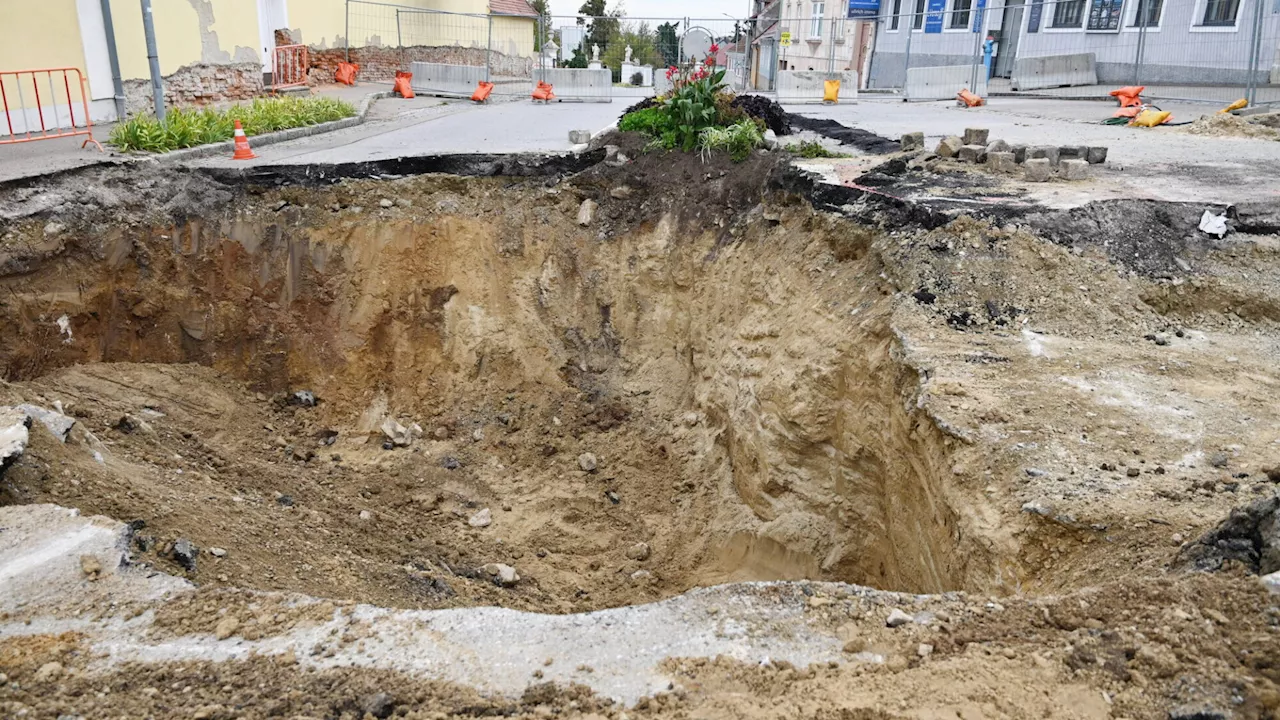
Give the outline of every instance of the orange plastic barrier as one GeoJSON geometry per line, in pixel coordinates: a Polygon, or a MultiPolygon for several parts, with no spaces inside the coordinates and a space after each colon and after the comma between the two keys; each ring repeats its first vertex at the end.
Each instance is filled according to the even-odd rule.
{"type": "Polygon", "coordinates": [[[310,67],[308,49],[306,45],[296,44],[274,47],[272,73],[272,89],[277,90],[290,87],[306,86],[310,67]]]}
{"type": "Polygon", "coordinates": [[[541,100],[545,102],[555,98],[555,96],[552,90],[552,85],[547,83],[544,81],[539,81],[537,86],[532,93],[533,100],[541,100]]]}
{"type": "Polygon", "coordinates": [[[475,102],[486,102],[494,87],[493,83],[484,81],[480,81],[476,90],[471,97],[471,100],[475,102]]]}
{"type": "Polygon", "coordinates": [[[0,135],[0,145],[21,143],[62,137],[87,136],[82,148],[92,142],[102,152],[102,146],[92,135],[92,123],[89,111],[89,98],[85,80],[79,69],[68,67],[13,71],[0,71],[0,104],[4,117],[4,125],[0,127],[0,132],[7,131],[8,137],[0,135]],[[70,73],[74,73],[76,79],[74,83],[80,91],[80,101],[73,100],[70,73]],[[59,115],[61,105],[65,105],[69,118],[69,126],[62,126],[59,115]],[[33,93],[34,107],[26,107],[26,90],[28,86],[33,93]],[[43,75],[49,91],[42,97],[39,79],[43,75]],[[52,128],[45,120],[50,108],[52,112],[52,128]],[[60,102],[57,91],[59,85],[64,92],[60,102]],[[78,124],[76,104],[82,107],[78,124]],[[40,130],[34,130],[37,118],[40,130]],[[19,125],[20,129],[15,129],[15,117],[19,125]]]}
{"type": "Polygon", "coordinates": [[[985,101],[979,96],[971,92],[967,88],[961,90],[957,95],[957,99],[967,107],[975,107],[984,105],[985,101]]]}
{"type": "Polygon", "coordinates": [[[393,92],[400,95],[404,98],[409,99],[414,98],[415,94],[411,86],[412,73],[400,71],[396,71],[393,92]]]}
{"type": "Polygon", "coordinates": [[[1145,86],[1127,86],[1111,91],[1109,94],[1117,99],[1122,108],[1141,104],[1140,95],[1145,90],[1145,86]]]}
{"type": "Polygon", "coordinates": [[[340,83],[351,85],[355,85],[356,76],[359,71],[359,65],[347,62],[339,62],[337,68],[335,75],[335,80],[340,83]]]}

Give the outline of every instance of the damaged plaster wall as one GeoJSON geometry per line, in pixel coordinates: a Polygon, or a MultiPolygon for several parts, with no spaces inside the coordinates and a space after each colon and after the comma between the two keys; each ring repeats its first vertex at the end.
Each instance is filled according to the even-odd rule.
{"type": "MultiPolygon", "coordinates": [[[[216,20],[212,0],[186,0],[197,14],[201,50],[200,61],[204,63],[239,63],[260,60],[258,52],[254,49],[257,43],[252,46],[234,45],[234,54],[222,49],[219,40],[218,32],[212,29],[216,20]]],[[[252,15],[236,17],[234,12],[229,13],[236,20],[246,25],[251,24],[256,29],[258,20],[255,6],[252,15]]],[[[244,7],[232,8],[233,2],[223,2],[228,11],[240,10],[243,14],[244,7]]],[[[241,2],[242,7],[248,3],[241,2]]]]}

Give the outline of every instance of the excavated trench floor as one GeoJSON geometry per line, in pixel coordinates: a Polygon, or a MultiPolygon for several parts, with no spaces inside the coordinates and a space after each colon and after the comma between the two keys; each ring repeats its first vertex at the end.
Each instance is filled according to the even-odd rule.
{"type": "MultiPolygon", "coordinates": [[[[843,646],[866,662],[925,663],[916,640],[963,655],[967,644],[996,640],[982,618],[1024,593],[1095,592],[1107,583],[1164,577],[1179,550],[1237,504],[1275,492],[1265,467],[1280,463],[1280,415],[1269,400],[1280,343],[1275,236],[1242,234],[1212,247],[1189,233],[1191,209],[1098,207],[1069,212],[971,218],[818,186],[761,154],[741,166],[642,157],[624,167],[602,162],[569,178],[504,160],[499,178],[428,175],[333,182],[260,171],[248,180],[176,172],[145,180],[107,170],[79,206],[57,184],[9,193],[0,258],[1,404],[55,407],[76,421],[64,442],[35,422],[26,452],[3,472],[0,505],[51,503],[129,523],[127,556],[198,586],[185,600],[138,607],[163,636],[222,632],[221,619],[258,612],[244,591],[281,591],[390,608],[430,609],[491,606],[558,614],[640,605],[724,582],[823,580],[948,598],[947,605],[946,636],[843,646]],[[1120,215],[1138,222],[1159,212],[1161,227],[1104,243],[1084,229],[1120,215]],[[1195,279],[1169,274],[1192,260],[1195,279]]],[[[869,594],[849,617],[799,621],[833,591],[804,583],[784,588],[787,621],[754,626],[748,635],[805,638],[809,663],[851,641],[860,621],[882,634],[884,609],[907,596],[869,594]]],[[[1109,699],[1132,689],[1134,716],[1172,704],[1175,691],[1134,688],[1113,668],[1098,681],[1109,699]]],[[[310,605],[227,632],[256,641],[334,611],[310,605]]],[[[1251,672],[1250,701],[1263,708],[1275,671],[1240,658],[1202,670],[1206,679],[1251,672]]],[[[1138,594],[1157,607],[1203,592],[1162,586],[1102,591],[1118,614],[1138,594]]],[[[1061,656],[1084,688],[1116,652],[1133,662],[1137,650],[1113,647],[1074,662],[1069,637],[1061,656]]],[[[1274,621],[1232,615],[1250,635],[1262,656],[1277,643],[1274,621]]],[[[766,690],[735,666],[696,687],[766,690]]],[[[598,690],[631,701],[654,687],[647,678],[598,690]]],[[[1023,641],[1051,612],[1031,607],[1016,620],[1023,641]]],[[[699,608],[738,602],[712,594],[685,601],[699,608]]],[[[1075,707],[1074,691],[1049,697],[1046,708],[1075,707]]],[[[1042,627],[1071,634],[1093,615],[1042,627]]],[[[1256,591],[1224,577],[1223,597],[1256,591]]],[[[217,660],[168,648],[155,657],[217,660]]],[[[521,707],[571,702],[556,694],[521,707]]],[[[699,673],[664,665],[664,677],[699,673]]],[[[463,670],[442,677],[467,684],[463,670]]]]}

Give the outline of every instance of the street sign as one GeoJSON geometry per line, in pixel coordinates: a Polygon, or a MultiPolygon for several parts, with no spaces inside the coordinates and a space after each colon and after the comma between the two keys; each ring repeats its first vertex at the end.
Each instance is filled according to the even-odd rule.
{"type": "Polygon", "coordinates": [[[780,35],[780,46],[785,47],[791,46],[791,32],[782,32],[780,35]]]}

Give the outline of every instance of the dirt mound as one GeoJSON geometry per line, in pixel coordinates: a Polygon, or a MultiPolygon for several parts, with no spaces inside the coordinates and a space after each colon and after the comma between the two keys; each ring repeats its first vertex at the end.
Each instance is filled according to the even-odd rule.
{"type": "Polygon", "coordinates": [[[731,107],[740,108],[750,116],[764,122],[766,126],[780,136],[787,136],[791,132],[788,115],[777,102],[767,97],[759,95],[741,95],[734,98],[731,107]]]}
{"type": "Polygon", "coordinates": [[[1271,114],[1241,117],[1227,113],[1215,113],[1202,116],[1183,128],[1184,132],[1200,135],[1227,137],[1241,137],[1280,140],[1280,129],[1276,129],[1278,123],[1272,118],[1280,116],[1280,114],[1271,114]]]}

